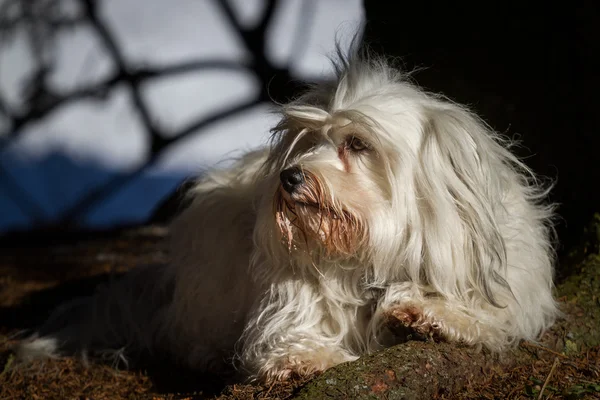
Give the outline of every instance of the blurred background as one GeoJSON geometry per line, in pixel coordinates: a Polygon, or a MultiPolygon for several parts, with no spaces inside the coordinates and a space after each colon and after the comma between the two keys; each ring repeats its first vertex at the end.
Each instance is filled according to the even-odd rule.
{"type": "Polygon", "coordinates": [[[166,220],[171,215],[176,189],[186,179],[263,143],[276,119],[272,104],[290,99],[303,88],[303,82],[316,82],[333,74],[328,59],[337,37],[344,45],[366,21],[365,40],[374,51],[397,57],[406,70],[420,69],[414,76],[419,84],[472,107],[498,131],[522,141],[521,155],[537,173],[556,182],[552,200],[560,203],[558,226],[563,251],[578,240],[584,226],[600,205],[597,113],[600,93],[598,28],[599,6],[592,2],[535,5],[514,2],[482,6],[357,0],[0,0],[0,233],[61,228],[104,229],[166,220]]]}
{"type": "Polygon", "coordinates": [[[344,44],[361,25],[365,13],[360,0],[247,0],[225,1],[203,0],[0,0],[0,232],[70,226],[99,229],[147,222],[156,206],[173,192],[187,176],[199,174],[265,142],[276,119],[272,102],[284,102],[293,96],[303,80],[313,82],[327,77],[333,73],[327,57],[333,53],[336,35],[344,44]]]}

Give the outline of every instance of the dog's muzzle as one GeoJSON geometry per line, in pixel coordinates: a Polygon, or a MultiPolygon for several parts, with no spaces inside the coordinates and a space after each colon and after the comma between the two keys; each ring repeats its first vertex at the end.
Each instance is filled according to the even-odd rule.
{"type": "Polygon", "coordinates": [[[305,182],[305,178],[303,173],[300,168],[296,167],[292,167],[284,170],[280,173],[280,178],[282,186],[287,193],[291,194],[298,190],[305,182]]]}

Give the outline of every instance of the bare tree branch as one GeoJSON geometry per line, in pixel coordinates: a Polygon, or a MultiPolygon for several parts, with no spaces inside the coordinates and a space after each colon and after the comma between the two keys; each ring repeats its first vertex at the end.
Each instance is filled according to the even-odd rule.
{"type": "Polygon", "coordinates": [[[261,31],[263,38],[266,31],[270,25],[273,18],[274,13],[279,3],[279,0],[267,0],[266,3],[265,9],[258,25],[253,29],[261,31]]]}
{"type": "Polygon", "coordinates": [[[90,191],[72,207],[62,213],[61,220],[67,224],[77,224],[91,210],[104,200],[124,187],[140,175],[157,162],[165,151],[175,143],[207,127],[212,124],[250,109],[260,103],[259,99],[252,100],[235,106],[225,111],[218,112],[191,124],[182,130],[174,137],[161,140],[156,146],[148,160],[130,172],[118,176],[106,183],[90,191]]]}
{"type": "Polygon", "coordinates": [[[215,0],[216,5],[219,7],[228,21],[234,28],[246,46],[252,53],[255,57],[260,59],[265,57],[264,51],[265,37],[266,32],[269,27],[278,4],[278,0],[267,0],[263,14],[256,25],[254,27],[248,28],[241,26],[228,0],[215,0]]]}
{"type": "Polygon", "coordinates": [[[19,135],[22,128],[29,123],[40,119],[60,107],[79,100],[91,99],[105,100],[109,92],[126,78],[131,77],[135,80],[142,81],[148,79],[159,78],[192,72],[212,69],[216,70],[245,71],[252,71],[248,65],[227,60],[216,60],[194,60],[157,68],[141,68],[134,70],[125,76],[118,72],[105,80],[87,87],[75,89],[71,91],[62,93],[55,89],[45,88],[46,93],[51,95],[52,100],[40,104],[39,99],[33,99],[32,106],[27,112],[20,114],[13,111],[0,99],[0,112],[6,115],[9,120],[13,121],[11,131],[1,134],[7,137],[11,136],[15,137],[19,135]]]}
{"type": "Polygon", "coordinates": [[[141,80],[152,78],[162,78],[173,75],[206,70],[214,70],[223,71],[228,70],[234,72],[252,72],[251,66],[243,62],[236,62],[228,60],[212,59],[214,60],[193,60],[184,62],[177,64],[151,68],[138,68],[130,74],[141,80]]]}
{"type": "Polygon", "coordinates": [[[243,28],[237,19],[231,5],[228,0],[214,0],[215,5],[219,7],[228,21],[229,23],[236,32],[242,32],[246,30],[243,28]]]}
{"type": "MultiPolygon", "coordinates": [[[[13,138],[19,136],[23,127],[44,117],[51,112],[58,108],[82,99],[95,98],[101,100],[105,98],[110,90],[120,82],[121,76],[116,74],[106,80],[88,87],[74,90],[66,93],[61,93],[47,90],[48,93],[52,93],[52,101],[40,103],[34,101],[31,108],[26,112],[21,114],[13,112],[7,109],[7,115],[13,123],[10,131],[7,136],[13,138]]],[[[0,151],[2,151],[2,146],[0,146],[0,151]]]]}
{"type": "Polygon", "coordinates": [[[116,40],[111,33],[100,19],[97,12],[97,2],[94,0],[82,0],[82,4],[84,5],[85,13],[94,29],[96,30],[107,50],[111,55],[121,75],[125,78],[124,81],[128,83],[131,89],[133,101],[137,108],[141,118],[152,141],[157,136],[162,137],[164,134],[151,118],[149,110],[143,100],[140,85],[139,77],[132,75],[126,64],[124,56],[118,46],[116,40]]]}

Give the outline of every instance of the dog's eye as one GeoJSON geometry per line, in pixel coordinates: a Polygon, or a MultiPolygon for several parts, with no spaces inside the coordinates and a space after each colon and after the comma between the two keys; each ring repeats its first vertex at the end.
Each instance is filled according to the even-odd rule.
{"type": "Polygon", "coordinates": [[[356,152],[364,151],[364,150],[368,149],[368,147],[365,142],[364,142],[360,139],[354,136],[348,138],[347,142],[347,146],[351,149],[356,152]]]}

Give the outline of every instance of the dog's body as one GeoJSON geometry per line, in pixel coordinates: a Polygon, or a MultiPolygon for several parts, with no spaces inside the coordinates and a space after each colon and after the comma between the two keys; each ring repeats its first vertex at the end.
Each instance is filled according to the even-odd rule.
{"type": "Polygon", "coordinates": [[[551,209],[542,204],[545,193],[502,141],[471,113],[455,104],[417,89],[383,61],[357,58],[340,64],[337,83],[318,87],[283,108],[283,121],[276,127],[271,147],[247,154],[229,169],[214,171],[200,181],[190,193],[191,203],[174,221],[171,228],[171,264],[134,271],[125,280],[78,305],[80,319],[76,321],[71,307],[19,348],[22,358],[91,350],[164,350],[174,358],[198,370],[218,370],[233,362],[250,377],[265,380],[283,379],[292,373],[307,374],[353,359],[389,344],[387,327],[396,323],[424,334],[499,351],[523,339],[535,340],[553,321],[558,312],[552,296],[553,256],[550,240],[551,209]]]}

